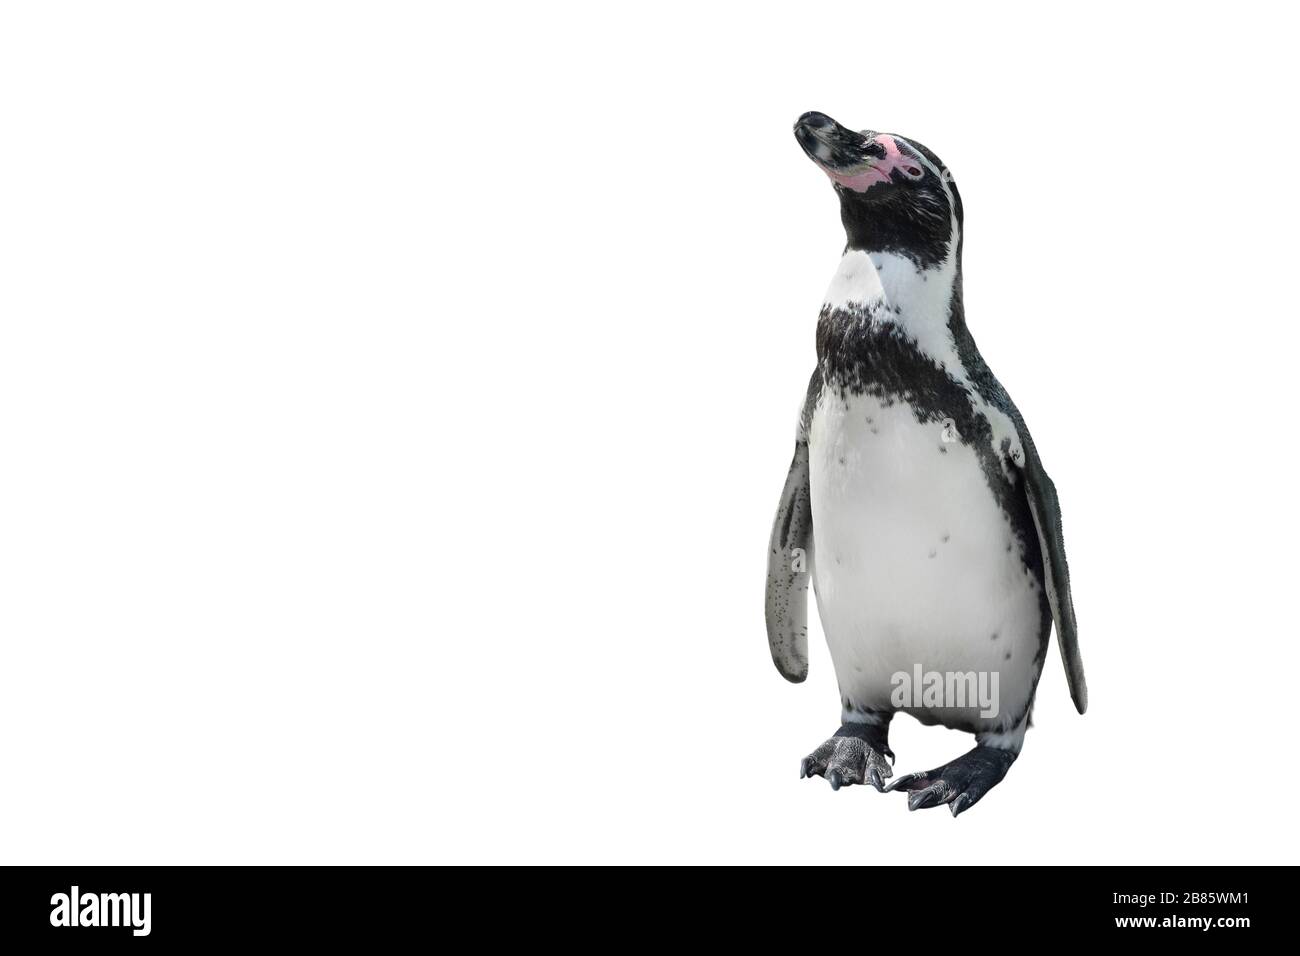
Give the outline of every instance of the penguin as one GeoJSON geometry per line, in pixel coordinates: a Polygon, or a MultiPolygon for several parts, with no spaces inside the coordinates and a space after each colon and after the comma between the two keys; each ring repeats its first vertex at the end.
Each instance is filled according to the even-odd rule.
{"type": "Polygon", "coordinates": [[[1083,714],[1088,702],[1056,491],[1018,409],[983,359],[966,325],[962,291],[963,209],[953,176],[932,150],[900,135],[847,128],[820,112],[808,112],[794,123],[795,140],[834,185],[847,242],[817,319],[816,362],[797,422],[795,449],[770,535],[765,613],[770,653],[780,674],[795,683],[808,674],[807,599],[810,582],[840,689],[841,727],[801,762],[800,777],[823,776],[835,790],[854,783],[907,794],[910,811],[946,805],[956,818],[1002,780],[1022,748],[1054,623],[1073,705],[1083,714]],[[920,721],[974,734],[976,747],[940,767],[892,779],[894,755],[887,740],[891,718],[901,710],[920,721]],[[967,693],[978,679],[996,690],[994,703],[967,693]]]}

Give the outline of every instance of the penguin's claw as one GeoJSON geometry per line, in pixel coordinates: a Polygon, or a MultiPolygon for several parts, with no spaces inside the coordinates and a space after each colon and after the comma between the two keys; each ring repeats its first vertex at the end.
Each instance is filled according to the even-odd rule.
{"type": "Polygon", "coordinates": [[[977,748],[943,766],[922,774],[913,773],[902,776],[888,786],[886,793],[900,788],[908,793],[908,811],[948,804],[954,818],[973,806],[994,786],[1002,780],[1016,755],[1010,752],[988,747],[977,748]]]}
{"type": "Polygon", "coordinates": [[[945,790],[945,786],[941,783],[936,783],[924,789],[911,793],[908,799],[909,811],[929,808],[946,802],[953,798],[945,790]]]}
{"type": "Polygon", "coordinates": [[[887,785],[884,792],[888,793],[900,788],[909,788],[913,781],[917,780],[921,775],[916,773],[912,773],[901,776],[887,785]]]}
{"type": "Polygon", "coordinates": [[[824,776],[835,791],[846,785],[869,783],[883,793],[883,779],[892,776],[892,770],[882,753],[874,749],[859,737],[837,736],[829,739],[801,762],[800,777],[824,776]]]}

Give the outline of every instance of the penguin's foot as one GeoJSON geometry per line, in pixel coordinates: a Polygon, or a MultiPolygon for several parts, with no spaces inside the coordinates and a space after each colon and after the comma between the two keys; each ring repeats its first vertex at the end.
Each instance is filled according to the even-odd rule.
{"type": "Polygon", "coordinates": [[[937,769],[925,773],[904,775],[889,785],[886,792],[901,789],[907,791],[909,811],[948,804],[954,817],[973,806],[994,786],[1001,781],[1016,758],[1017,753],[992,747],[979,746],[937,769]]]}
{"type": "Polygon", "coordinates": [[[835,791],[844,785],[869,783],[879,791],[884,793],[884,779],[892,776],[892,769],[886,757],[892,760],[894,756],[887,743],[887,726],[846,723],[829,739],[801,762],[800,777],[824,776],[835,791]]]}

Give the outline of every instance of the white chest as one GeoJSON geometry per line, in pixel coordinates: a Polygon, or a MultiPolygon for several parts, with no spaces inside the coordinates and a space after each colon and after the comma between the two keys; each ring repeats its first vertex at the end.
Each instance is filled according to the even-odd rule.
{"type": "Polygon", "coordinates": [[[1026,699],[1036,669],[1032,663],[1039,646],[1040,608],[1036,582],[1026,574],[1012,525],[988,487],[977,454],[936,423],[920,423],[906,403],[886,404],[871,395],[841,397],[828,389],[815,408],[809,435],[811,496],[815,547],[814,582],[821,618],[843,694],[868,707],[887,707],[890,676],[915,667],[941,671],[998,671],[1003,696],[1026,699]]]}

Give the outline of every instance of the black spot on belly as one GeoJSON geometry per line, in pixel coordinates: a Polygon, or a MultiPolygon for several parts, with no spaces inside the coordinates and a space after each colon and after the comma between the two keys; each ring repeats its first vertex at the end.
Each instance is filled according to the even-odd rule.
{"type": "Polygon", "coordinates": [[[1004,660],[1010,660],[1012,656],[1011,652],[1007,651],[1004,655],[1004,660]]]}
{"type": "Polygon", "coordinates": [[[946,543],[950,540],[950,533],[944,533],[941,538],[941,542],[946,543]]]}
{"type": "Polygon", "coordinates": [[[999,633],[998,632],[994,632],[991,636],[991,640],[993,641],[997,641],[999,637],[999,633]]]}

